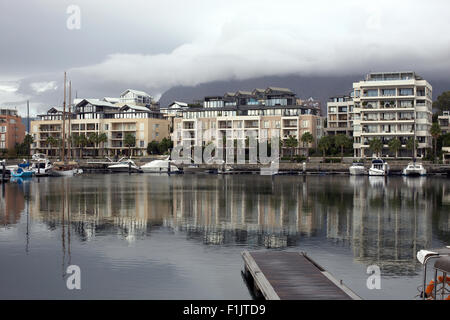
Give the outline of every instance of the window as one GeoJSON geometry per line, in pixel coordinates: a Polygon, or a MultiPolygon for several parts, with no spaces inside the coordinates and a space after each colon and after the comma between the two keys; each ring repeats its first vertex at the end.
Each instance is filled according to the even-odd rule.
{"type": "Polygon", "coordinates": [[[378,96],[378,90],[376,89],[371,89],[366,91],[366,96],[370,97],[374,97],[378,96]]]}
{"type": "Polygon", "coordinates": [[[411,88],[401,88],[399,94],[401,96],[408,96],[413,95],[413,89],[411,88]]]}
{"type": "Polygon", "coordinates": [[[263,128],[269,128],[270,124],[269,126],[269,121],[264,121],[263,124],[263,128]]]}
{"type": "Polygon", "coordinates": [[[309,121],[307,120],[303,120],[302,123],[302,128],[307,128],[309,125],[309,121]]]}
{"type": "Polygon", "coordinates": [[[145,147],[145,141],[140,141],[140,147],[143,148],[145,147]]]}

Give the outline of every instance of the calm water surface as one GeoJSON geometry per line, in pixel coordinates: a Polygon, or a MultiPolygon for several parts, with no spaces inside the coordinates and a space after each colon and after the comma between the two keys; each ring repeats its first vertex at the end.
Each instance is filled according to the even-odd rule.
{"type": "Polygon", "coordinates": [[[243,250],[276,250],[305,251],[337,278],[342,280],[359,295],[367,299],[413,299],[421,282],[421,266],[416,262],[415,255],[418,249],[444,246],[450,242],[450,180],[446,178],[378,178],[338,176],[279,176],[237,175],[233,176],[193,175],[168,176],[115,174],[111,175],[87,175],[70,178],[42,178],[20,183],[9,183],[1,186],[0,207],[0,299],[32,298],[91,299],[251,299],[250,294],[241,276],[243,264],[240,254],[243,250]],[[81,290],[67,290],[66,285],[66,268],[74,264],[81,267],[81,290]],[[381,266],[381,290],[370,290],[366,288],[367,267],[374,264],[381,266]]]}

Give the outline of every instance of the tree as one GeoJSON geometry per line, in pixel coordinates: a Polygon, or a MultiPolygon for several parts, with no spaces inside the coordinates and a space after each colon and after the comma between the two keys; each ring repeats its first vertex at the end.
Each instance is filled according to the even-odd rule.
{"type": "Polygon", "coordinates": [[[389,141],[388,145],[391,152],[395,153],[395,158],[399,157],[398,156],[398,152],[401,147],[401,142],[398,138],[394,138],[389,141]]]}
{"type": "MultiPolygon", "coordinates": [[[[96,133],[90,133],[88,137],[87,136],[88,144],[88,145],[93,146],[94,146],[96,150],[98,146],[98,134],[96,133]]],[[[94,156],[95,154],[95,149],[94,151],[94,156]]]]}
{"type": "Polygon", "coordinates": [[[108,137],[106,133],[105,134],[104,132],[99,134],[97,139],[97,143],[102,145],[102,158],[104,155],[104,148],[105,150],[104,146],[107,141],[108,141],[108,137]]]}
{"type": "Polygon", "coordinates": [[[169,149],[173,148],[173,142],[169,139],[165,137],[164,137],[159,144],[159,152],[163,154],[164,154],[169,151],[169,149]]]}
{"type": "Polygon", "coordinates": [[[135,136],[129,133],[127,133],[124,138],[124,145],[128,147],[129,151],[129,157],[131,157],[131,148],[135,146],[136,140],[135,136]]]}
{"type": "MultiPolygon", "coordinates": [[[[52,148],[58,145],[59,144],[58,140],[54,137],[50,135],[49,135],[46,140],[46,144],[52,148]]],[[[48,152],[49,151],[47,148],[47,156],[49,155],[48,152]]]]}
{"type": "Polygon", "coordinates": [[[79,148],[79,157],[82,158],[83,158],[83,148],[88,144],[88,140],[84,134],[78,134],[80,135],[74,134],[72,136],[72,144],[79,148]]]}
{"type": "Polygon", "coordinates": [[[303,144],[306,144],[307,154],[307,159],[309,156],[309,144],[313,142],[314,140],[314,139],[313,135],[309,132],[305,132],[301,137],[301,142],[302,140],[303,144]]]}
{"type": "Polygon", "coordinates": [[[437,141],[442,132],[441,127],[440,129],[439,123],[435,122],[434,122],[431,127],[430,130],[430,134],[432,135],[434,142],[434,155],[436,158],[437,154],[437,141]]]}
{"type": "Polygon", "coordinates": [[[343,158],[344,148],[350,145],[352,142],[350,138],[343,134],[339,134],[335,136],[335,143],[339,148],[340,146],[341,158],[341,159],[343,158]]]}
{"type": "Polygon", "coordinates": [[[327,150],[328,151],[332,144],[332,142],[330,138],[330,136],[324,136],[320,138],[318,142],[318,146],[319,150],[321,150],[323,154],[323,157],[327,156],[326,155],[327,150]]]}
{"type": "Polygon", "coordinates": [[[147,153],[150,154],[158,154],[159,152],[159,144],[158,142],[153,140],[154,141],[149,142],[147,146],[147,153]]]}
{"type": "MultiPolygon", "coordinates": [[[[414,137],[410,137],[407,141],[406,145],[406,149],[410,151],[413,151],[415,147],[417,150],[418,145],[418,141],[413,138],[414,137]]],[[[413,153],[413,157],[415,156],[413,153]]]]}
{"type": "Polygon", "coordinates": [[[291,152],[291,159],[293,158],[294,150],[298,145],[298,140],[294,137],[291,135],[289,135],[288,140],[287,138],[284,142],[284,145],[288,148],[290,148],[291,152]]]}
{"type": "Polygon", "coordinates": [[[436,101],[433,102],[433,108],[439,110],[439,112],[450,110],[450,91],[445,91],[438,97],[436,101]]]}
{"type": "Polygon", "coordinates": [[[369,143],[369,148],[372,152],[376,153],[377,158],[378,157],[380,152],[381,152],[383,148],[383,144],[381,140],[378,138],[373,138],[369,143]]]}
{"type": "Polygon", "coordinates": [[[29,134],[27,134],[24,139],[23,143],[24,147],[24,150],[27,156],[31,155],[30,154],[31,145],[35,142],[34,141],[33,137],[29,134]]]}

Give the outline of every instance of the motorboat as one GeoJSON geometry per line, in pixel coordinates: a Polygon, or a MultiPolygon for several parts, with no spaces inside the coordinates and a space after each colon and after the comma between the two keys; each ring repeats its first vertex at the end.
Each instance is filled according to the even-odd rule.
{"type": "Polygon", "coordinates": [[[353,162],[352,166],[349,167],[349,171],[350,175],[366,175],[367,173],[366,169],[365,168],[363,163],[359,162],[353,162]]]}
{"type": "Polygon", "coordinates": [[[389,173],[389,167],[388,163],[381,159],[373,159],[372,162],[371,168],[369,170],[369,176],[387,176],[389,173]]]}
{"type": "Polygon", "coordinates": [[[167,159],[159,160],[154,160],[143,165],[139,168],[145,173],[178,173],[181,171],[173,164],[172,164],[170,158],[165,158],[167,159]]]}
{"type": "Polygon", "coordinates": [[[34,172],[29,169],[21,167],[18,168],[18,169],[11,172],[11,177],[18,178],[30,178],[32,177],[34,172]]]}
{"type": "Polygon", "coordinates": [[[135,162],[131,159],[124,159],[122,160],[116,164],[109,165],[108,168],[111,172],[131,172],[135,173],[138,172],[142,172],[141,168],[135,164],[135,162]]]}
{"type": "Polygon", "coordinates": [[[66,163],[64,162],[56,162],[53,164],[53,168],[49,171],[49,175],[52,176],[71,176],[78,175],[84,172],[83,171],[83,170],[78,167],[78,163],[77,163],[73,161],[70,161],[66,163]]]}
{"type": "Polygon", "coordinates": [[[34,173],[35,176],[48,176],[53,166],[49,160],[44,154],[41,154],[37,153],[32,156],[32,160],[31,169],[34,173]]]}
{"type": "Polygon", "coordinates": [[[422,163],[417,163],[414,161],[415,162],[411,162],[403,169],[402,174],[406,176],[425,176],[427,173],[426,169],[423,167],[422,163]]]}

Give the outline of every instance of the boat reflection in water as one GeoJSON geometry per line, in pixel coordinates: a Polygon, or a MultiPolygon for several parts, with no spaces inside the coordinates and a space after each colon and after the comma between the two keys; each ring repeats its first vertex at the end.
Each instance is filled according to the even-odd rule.
{"type": "MultiPolygon", "coordinates": [[[[415,257],[416,251],[449,241],[450,181],[438,178],[428,178],[424,181],[398,178],[370,177],[315,176],[281,176],[277,177],[246,175],[182,175],[178,176],[117,174],[113,175],[84,175],[77,179],[64,178],[59,179],[43,178],[38,182],[29,183],[29,191],[20,190],[18,185],[6,185],[0,208],[16,207],[15,212],[24,211],[23,198],[29,196],[30,202],[29,208],[32,224],[42,224],[60,233],[65,253],[70,247],[68,241],[94,246],[115,240],[137,246],[135,254],[144,255],[156,248],[156,240],[162,233],[189,243],[193,242],[205,247],[225,251],[238,247],[231,259],[240,266],[240,248],[267,249],[272,248],[312,252],[319,258],[327,254],[332,258],[325,267],[332,270],[341,268],[337,260],[365,266],[376,264],[382,268],[384,276],[410,276],[419,274],[422,270],[415,257]]],[[[5,224],[16,224],[20,219],[9,210],[0,210],[0,220],[5,224]]],[[[185,249],[177,248],[180,242],[174,242],[169,250],[185,256],[185,249]]],[[[165,247],[171,238],[165,238],[159,245],[165,247]]],[[[120,249],[115,255],[124,254],[120,249]]],[[[209,256],[208,263],[214,263],[209,256]]]]}

